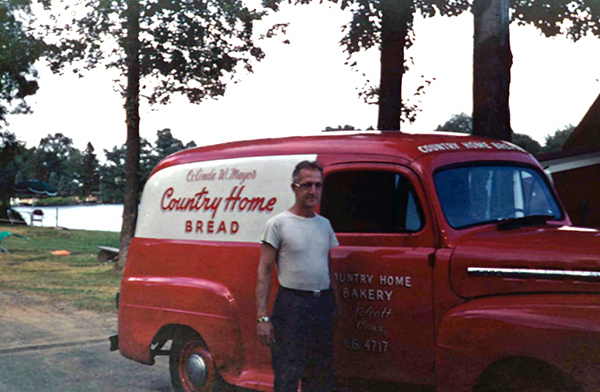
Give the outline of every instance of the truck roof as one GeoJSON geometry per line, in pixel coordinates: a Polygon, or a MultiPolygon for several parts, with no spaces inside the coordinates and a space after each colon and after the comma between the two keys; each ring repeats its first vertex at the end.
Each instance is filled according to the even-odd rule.
{"type": "Polygon", "coordinates": [[[496,150],[517,152],[527,154],[523,149],[508,142],[457,133],[445,133],[439,132],[424,134],[418,134],[395,131],[370,131],[354,132],[324,132],[320,135],[310,136],[300,136],[240,141],[193,148],[178,152],[164,159],[156,166],[151,175],[167,167],[188,163],[244,157],[272,156],[310,154],[357,154],[393,156],[412,161],[424,155],[443,152],[453,152],[457,153],[471,151],[496,150]]]}

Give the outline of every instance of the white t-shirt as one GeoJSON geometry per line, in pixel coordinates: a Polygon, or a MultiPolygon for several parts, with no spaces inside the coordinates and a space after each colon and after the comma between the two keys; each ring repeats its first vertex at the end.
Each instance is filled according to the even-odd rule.
{"type": "Polygon", "coordinates": [[[288,211],[284,211],[268,220],[260,241],[270,244],[277,250],[277,273],[280,285],[286,288],[311,291],[328,289],[330,285],[328,262],[328,255],[330,250],[339,245],[330,223],[327,219],[319,215],[309,218],[298,216],[288,211]]]}

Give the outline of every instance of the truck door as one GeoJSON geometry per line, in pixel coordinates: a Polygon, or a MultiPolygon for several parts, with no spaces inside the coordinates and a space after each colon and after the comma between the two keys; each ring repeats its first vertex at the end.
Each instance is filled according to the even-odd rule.
{"type": "Polygon", "coordinates": [[[430,264],[434,253],[435,229],[421,184],[414,172],[400,164],[333,164],[326,168],[320,212],[330,220],[340,243],[332,252],[332,267],[341,299],[343,311],[338,323],[335,336],[336,373],[344,378],[374,379],[413,383],[432,383],[434,374],[434,341],[432,303],[432,268],[430,264]]]}

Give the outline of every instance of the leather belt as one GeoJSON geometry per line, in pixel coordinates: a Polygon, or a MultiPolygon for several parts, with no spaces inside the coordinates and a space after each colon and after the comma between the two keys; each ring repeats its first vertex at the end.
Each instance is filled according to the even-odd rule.
{"type": "Polygon", "coordinates": [[[292,292],[297,294],[315,297],[316,298],[318,298],[332,291],[330,288],[322,290],[304,290],[292,289],[282,286],[280,286],[283,290],[292,292]]]}

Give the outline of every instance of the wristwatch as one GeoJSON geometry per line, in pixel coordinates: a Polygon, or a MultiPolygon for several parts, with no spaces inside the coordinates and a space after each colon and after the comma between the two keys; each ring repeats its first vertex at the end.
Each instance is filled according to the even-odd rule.
{"type": "Polygon", "coordinates": [[[265,323],[270,321],[269,317],[268,316],[264,316],[264,317],[259,318],[258,317],[257,322],[261,323],[265,323]]]}

